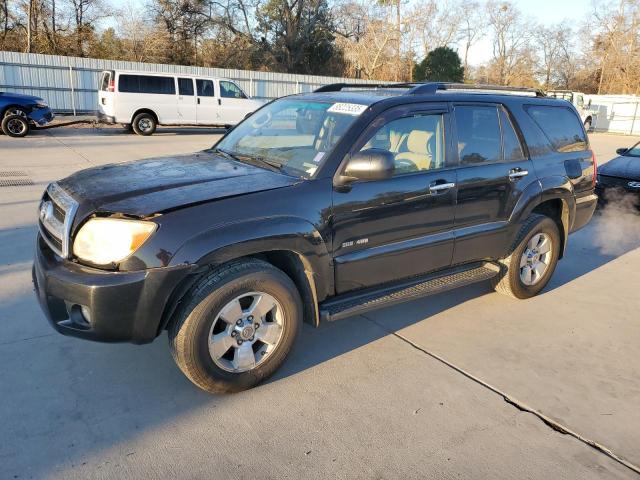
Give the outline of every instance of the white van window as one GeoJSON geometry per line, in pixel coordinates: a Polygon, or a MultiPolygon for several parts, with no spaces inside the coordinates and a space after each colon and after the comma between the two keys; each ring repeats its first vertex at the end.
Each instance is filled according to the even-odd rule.
{"type": "Polygon", "coordinates": [[[109,72],[103,72],[102,78],[101,79],[100,90],[103,91],[108,91],[109,87],[109,83],[111,78],[111,73],[109,72]]]}
{"type": "Polygon", "coordinates": [[[179,78],[178,81],[179,95],[188,96],[194,96],[194,91],[193,80],[190,78],[179,78]]]}
{"type": "Polygon", "coordinates": [[[175,95],[175,81],[174,77],[149,76],[143,75],[136,75],[122,74],[119,76],[118,87],[120,92],[133,93],[160,94],[164,94],[175,95]]]}
{"type": "Polygon", "coordinates": [[[196,80],[197,90],[198,96],[205,97],[215,97],[214,85],[213,81],[209,80],[198,79],[196,80]]]}
{"type": "Polygon", "coordinates": [[[245,94],[240,89],[238,86],[231,82],[225,81],[220,81],[220,96],[226,98],[233,98],[242,99],[246,98],[245,94]]]}

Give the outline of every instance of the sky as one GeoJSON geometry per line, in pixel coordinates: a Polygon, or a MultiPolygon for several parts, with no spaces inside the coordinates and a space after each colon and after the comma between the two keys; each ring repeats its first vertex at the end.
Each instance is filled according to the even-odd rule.
{"type": "MultiPolygon", "coordinates": [[[[528,17],[543,25],[553,25],[561,22],[566,19],[573,28],[581,24],[592,9],[592,2],[589,0],[513,0],[512,2],[521,10],[524,17],[528,17]]],[[[469,63],[475,66],[483,64],[492,58],[492,47],[490,39],[485,37],[472,47],[469,54],[469,63]]]]}

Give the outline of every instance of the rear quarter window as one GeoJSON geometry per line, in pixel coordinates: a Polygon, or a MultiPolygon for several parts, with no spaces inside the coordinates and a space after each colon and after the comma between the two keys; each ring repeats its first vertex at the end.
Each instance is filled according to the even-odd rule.
{"type": "Polygon", "coordinates": [[[568,152],[583,151],[587,149],[587,142],[585,134],[579,119],[576,115],[570,108],[558,106],[528,105],[524,109],[545,135],[556,152],[568,152]]]}

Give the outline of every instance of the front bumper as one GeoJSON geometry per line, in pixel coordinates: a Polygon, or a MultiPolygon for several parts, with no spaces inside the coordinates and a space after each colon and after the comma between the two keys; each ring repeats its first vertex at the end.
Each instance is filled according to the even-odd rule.
{"type": "Polygon", "coordinates": [[[193,265],[184,265],[131,272],[109,272],[87,267],[64,260],[54,254],[38,234],[35,257],[32,273],[35,291],[42,309],[53,327],[62,334],[103,342],[118,342],[147,343],[152,341],[158,334],[168,300],[177,287],[191,272],[193,265]],[[82,307],[89,311],[89,318],[85,318],[82,307]]]}
{"type": "Polygon", "coordinates": [[[37,125],[39,126],[43,126],[51,122],[55,117],[53,113],[50,108],[42,108],[38,109],[33,109],[28,115],[29,119],[37,125]]]}

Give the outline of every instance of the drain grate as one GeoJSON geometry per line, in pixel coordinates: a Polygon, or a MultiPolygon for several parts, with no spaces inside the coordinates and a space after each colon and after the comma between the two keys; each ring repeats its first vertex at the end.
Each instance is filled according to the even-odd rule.
{"type": "Polygon", "coordinates": [[[0,187],[28,186],[34,185],[33,179],[29,178],[27,172],[21,171],[0,171],[0,187]]]}

